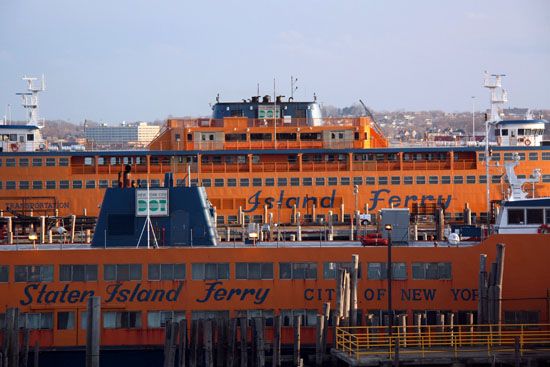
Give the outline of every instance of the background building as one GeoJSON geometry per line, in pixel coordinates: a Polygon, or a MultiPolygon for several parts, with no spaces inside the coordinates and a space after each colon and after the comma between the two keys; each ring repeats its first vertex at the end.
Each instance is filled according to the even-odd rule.
{"type": "Polygon", "coordinates": [[[110,126],[105,124],[95,127],[85,127],[85,136],[88,147],[93,149],[104,148],[144,147],[157,135],[161,126],[149,125],[145,122],[139,122],[141,123],[129,124],[123,123],[118,126],[110,126]]]}

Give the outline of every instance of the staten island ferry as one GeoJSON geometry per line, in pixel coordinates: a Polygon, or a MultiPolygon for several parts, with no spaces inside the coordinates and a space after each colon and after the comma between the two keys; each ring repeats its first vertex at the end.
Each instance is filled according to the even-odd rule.
{"type": "MultiPolygon", "coordinates": [[[[174,186],[172,177],[167,175],[163,184],[156,188],[140,188],[129,185],[106,189],[92,244],[64,244],[0,245],[0,324],[4,323],[7,309],[19,308],[19,326],[30,329],[30,345],[38,341],[42,350],[82,350],[85,344],[87,321],[86,302],[93,296],[101,296],[101,348],[125,348],[141,355],[151,348],[160,348],[165,334],[163,327],[166,321],[263,317],[268,328],[272,327],[274,315],[281,315],[283,332],[296,315],[301,315],[303,325],[302,342],[314,345],[316,320],[325,303],[330,303],[333,311],[336,307],[338,273],[357,264],[357,316],[359,324],[364,324],[367,318],[373,325],[386,325],[388,299],[391,293],[394,314],[429,326],[448,319],[456,325],[491,323],[524,324],[548,323],[550,234],[504,231],[511,226],[528,228],[527,224],[537,218],[541,227],[550,224],[550,202],[521,196],[512,206],[504,205],[497,224],[504,234],[495,234],[479,242],[441,242],[408,242],[393,246],[393,255],[389,261],[387,247],[363,247],[358,242],[292,243],[265,242],[255,245],[219,243],[214,232],[214,210],[207,199],[205,187],[174,186]],[[500,301],[491,321],[481,317],[477,311],[496,306],[495,299],[500,301]],[[165,228],[165,240],[161,246],[149,230],[154,227],[165,228]],[[489,296],[483,291],[487,279],[492,279],[494,284],[489,296]],[[391,278],[386,264],[391,261],[391,278]],[[492,306],[487,306],[487,300],[493,298],[492,306]],[[497,284],[501,293],[494,294],[497,284]]],[[[292,343],[292,333],[282,332],[282,344],[292,343]]],[[[331,326],[339,316],[333,313],[329,320],[331,326]]]]}
{"type": "Polygon", "coordinates": [[[492,204],[505,198],[510,187],[504,180],[504,164],[517,153],[522,161],[518,174],[520,178],[532,179],[535,168],[543,170],[540,179],[528,182],[529,197],[550,196],[550,146],[542,146],[542,138],[547,121],[530,117],[523,120],[503,121],[500,117],[500,107],[506,100],[499,75],[484,84],[491,90],[491,112],[487,126],[488,150],[481,146],[391,147],[371,115],[354,118],[333,118],[322,116],[318,101],[299,102],[279,96],[275,98],[254,96],[240,102],[223,102],[217,99],[210,118],[183,119],[171,118],[146,150],[61,152],[49,150],[40,140],[40,130],[37,116],[30,114],[30,126],[0,126],[2,139],[0,157],[0,210],[15,216],[36,215],[60,216],[77,215],[97,216],[105,189],[118,185],[118,176],[121,170],[136,187],[159,187],[165,172],[172,172],[177,186],[204,186],[216,211],[218,225],[231,225],[251,222],[266,223],[272,214],[279,223],[290,223],[298,212],[305,223],[326,222],[330,214],[335,222],[347,223],[358,213],[375,213],[384,207],[408,208],[419,213],[435,207],[444,207],[446,220],[461,221],[465,205],[469,205],[476,223],[485,223],[492,204]]]}

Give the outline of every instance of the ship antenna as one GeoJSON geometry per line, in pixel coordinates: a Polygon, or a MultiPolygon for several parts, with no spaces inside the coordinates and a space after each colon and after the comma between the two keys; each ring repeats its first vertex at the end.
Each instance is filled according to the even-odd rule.
{"type": "Polygon", "coordinates": [[[291,76],[291,97],[290,97],[293,101],[294,99],[293,94],[298,89],[298,85],[297,87],[296,84],[298,80],[298,78],[293,78],[295,77],[291,76]]]}
{"type": "Polygon", "coordinates": [[[22,97],[22,106],[28,110],[28,120],[27,125],[32,126],[37,126],[39,129],[44,127],[45,120],[39,117],[39,99],[38,94],[46,89],[44,75],[42,75],[41,79],[40,86],[36,86],[34,82],[39,79],[35,77],[27,77],[26,75],[21,79],[27,82],[27,92],[21,92],[15,94],[22,97]]]}
{"type": "Polygon", "coordinates": [[[276,96],[276,80],[274,77],[273,81],[273,85],[274,101],[274,109],[273,113],[274,123],[274,148],[277,149],[277,126],[276,111],[277,107],[276,96]]]}

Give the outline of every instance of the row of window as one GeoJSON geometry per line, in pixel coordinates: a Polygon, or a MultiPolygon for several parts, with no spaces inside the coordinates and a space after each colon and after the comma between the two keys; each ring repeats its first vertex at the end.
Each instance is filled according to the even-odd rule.
{"type": "MultiPolygon", "coordinates": [[[[114,311],[104,310],[102,314],[102,324],[104,329],[143,329],[142,311],[114,311]]],[[[39,330],[52,330],[54,326],[54,312],[36,312],[19,314],[18,327],[39,330]]],[[[187,318],[184,310],[155,310],[146,312],[146,328],[163,328],[168,320],[178,322],[187,318]]],[[[298,309],[288,310],[282,309],[280,313],[282,326],[293,326],[296,316],[301,316],[301,326],[316,326],[318,310],[314,309],[298,309]]],[[[504,309],[504,324],[536,324],[540,322],[540,311],[524,310],[508,311],[504,309]]],[[[57,311],[56,316],[56,330],[75,330],[77,323],[75,311],[57,311]]],[[[234,312],[236,318],[245,318],[249,320],[255,317],[261,317],[265,319],[266,326],[273,326],[274,310],[238,310],[234,312]]],[[[413,310],[413,316],[421,315],[422,325],[436,325],[440,314],[448,315],[451,311],[439,310],[413,310]]],[[[229,311],[191,311],[191,320],[212,319],[229,319],[229,311]]],[[[373,325],[384,325],[388,319],[386,310],[368,310],[366,315],[371,315],[373,325]]],[[[464,325],[470,323],[469,314],[473,314],[475,323],[477,311],[458,311],[455,319],[458,325],[464,325]]],[[[80,311],[80,329],[87,330],[87,311],[80,311]]],[[[0,313],[0,329],[5,328],[5,314],[0,313]]],[[[335,315],[333,311],[329,321],[329,325],[334,325],[335,315]]],[[[394,315],[406,314],[405,310],[396,310],[394,315]]],[[[358,320],[362,318],[362,310],[357,310],[358,320]]]]}
{"type": "MultiPolygon", "coordinates": [[[[274,271],[274,263],[268,262],[237,262],[235,266],[235,280],[271,280],[275,278],[274,271]]],[[[14,282],[52,282],[54,278],[54,265],[15,265],[14,282]]],[[[65,264],[59,266],[59,281],[98,281],[98,265],[90,264],[65,264]]],[[[279,279],[317,279],[317,262],[280,262],[279,267],[279,279]]],[[[142,264],[105,264],[103,278],[106,281],[133,281],[142,280],[142,264]]],[[[229,263],[192,263],[192,280],[223,280],[230,279],[229,263]]],[[[412,263],[412,279],[451,279],[451,263],[412,263]]],[[[186,280],[186,264],[179,264],[148,264],[148,269],[147,279],[151,281],[170,280],[186,280]]],[[[323,267],[323,279],[335,279],[340,268],[351,270],[351,262],[324,262],[323,267]]],[[[367,274],[369,279],[381,280],[386,278],[387,270],[385,262],[369,262],[367,274]]],[[[392,263],[393,279],[407,279],[407,263],[392,263]]],[[[9,282],[9,265],[0,265],[0,282],[9,282]]],[[[361,278],[361,266],[359,266],[357,277],[361,278]]]]}
{"type": "MultiPolygon", "coordinates": [[[[28,166],[38,167],[47,166],[45,167],[64,166],[69,166],[69,158],[56,158],[52,157],[43,159],[44,158],[39,157],[37,158],[19,158],[19,167],[30,167],[28,166]]],[[[17,163],[15,158],[5,158],[5,167],[16,167],[16,163],[17,163]]],[[[2,166],[2,159],[0,159],[0,166],[2,166]]]]}
{"type": "Polygon", "coordinates": [[[507,210],[508,216],[508,224],[531,225],[550,224],[550,209],[536,208],[522,208],[514,209],[510,208],[507,210]]]}

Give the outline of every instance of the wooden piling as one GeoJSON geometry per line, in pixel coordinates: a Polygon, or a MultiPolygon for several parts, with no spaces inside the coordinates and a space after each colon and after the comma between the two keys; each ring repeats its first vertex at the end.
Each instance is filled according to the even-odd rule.
{"type": "Polygon", "coordinates": [[[33,358],[34,360],[33,367],[39,367],[39,361],[40,347],[38,339],[35,343],[34,347],[33,358]]]}
{"type": "Polygon", "coordinates": [[[323,345],[324,323],[324,315],[317,315],[317,317],[316,322],[317,320],[316,329],[316,335],[315,339],[316,343],[315,354],[315,362],[316,366],[321,366],[323,361],[323,345]]]}
{"type": "Polygon", "coordinates": [[[323,345],[322,343],[323,350],[323,354],[327,353],[326,352],[326,347],[328,343],[328,337],[327,337],[329,325],[330,311],[330,304],[331,303],[327,302],[323,304],[323,308],[324,326],[324,331],[322,336],[323,338],[323,345]]]}
{"type": "Polygon", "coordinates": [[[246,317],[241,317],[240,319],[239,317],[240,329],[241,334],[240,337],[241,341],[240,342],[240,356],[241,354],[240,362],[240,366],[243,367],[247,367],[248,363],[248,353],[247,336],[248,332],[247,329],[248,325],[248,321],[246,317]]]}
{"type": "Polygon", "coordinates": [[[228,320],[224,318],[216,320],[215,325],[216,323],[216,336],[215,340],[216,344],[216,367],[222,367],[226,364],[227,358],[227,344],[226,342],[227,338],[228,320]]]}
{"type": "MultiPolygon", "coordinates": [[[[351,294],[351,282],[350,273],[346,270],[344,273],[344,297],[344,318],[347,319],[349,318],[350,314],[351,294]]],[[[349,327],[349,320],[348,320],[348,324],[345,325],[349,327]]]]}
{"type": "Polygon", "coordinates": [[[340,319],[343,317],[344,311],[344,284],[345,280],[344,277],[345,277],[343,269],[338,269],[338,274],[336,288],[336,304],[337,318],[340,319]]]}
{"type": "Polygon", "coordinates": [[[46,217],[44,216],[40,216],[40,243],[42,244],[46,243],[46,217]]]}
{"type": "Polygon", "coordinates": [[[178,341],[178,362],[177,367],[186,367],[187,345],[187,321],[188,320],[184,319],[179,322],[179,326],[178,328],[179,332],[178,341]]]}
{"type": "Polygon", "coordinates": [[[87,306],[87,319],[86,342],[86,367],[99,367],[100,347],[100,329],[101,307],[101,298],[98,296],[93,296],[88,299],[87,306]]]}
{"type": "MultiPolygon", "coordinates": [[[[352,256],[351,272],[350,277],[351,282],[350,287],[350,302],[351,322],[351,326],[357,326],[357,308],[358,302],[357,298],[358,278],[359,256],[360,255],[354,254],[352,256]]],[[[358,215],[358,211],[356,214],[358,215]]]]}
{"type": "Polygon", "coordinates": [[[281,315],[274,315],[274,327],[273,340],[272,367],[281,367],[281,315]]]}
{"type": "Polygon", "coordinates": [[[198,326],[199,320],[191,320],[191,327],[190,342],[189,340],[190,346],[190,356],[189,363],[190,367],[196,367],[197,365],[198,353],[198,345],[199,333],[198,326]]]}
{"type": "Polygon", "coordinates": [[[254,328],[255,334],[254,332],[256,351],[256,367],[265,367],[265,353],[264,330],[264,319],[260,317],[256,317],[252,320],[254,321],[254,328]]]}
{"type": "Polygon", "coordinates": [[[237,319],[233,317],[230,321],[229,326],[229,330],[227,334],[228,340],[227,338],[228,352],[227,367],[234,367],[235,365],[236,341],[237,323],[237,319]]]}
{"type": "Polygon", "coordinates": [[[401,314],[398,316],[399,322],[399,326],[401,335],[403,335],[402,341],[401,345],[404,347],[407,347],[407,340],[406,336],[407,334],[407,315],[405,314],[401,314]]]}
{"type": "Polygon", "coordinates": [[[302,361],[300,357],[301,345],[301,315],[296,315],[298,316],[294,316],[293,324],[294,326],[294,341],[293,356],[294,366],[302,366],[302,361]]]}
{"type": "Polygon", "coordinates": [[[29,343],[30,331],[26,326],[23,331],[23,344],[21,360],[21,365],[24,367],[28,367],[29,343]]]}
{"type": "Polygon", "coordinates": [[[500,325],[502,322],[502,293],[504,266],[505,249],[505,245],[501,243],[497,244],[496,263],[495,285],[494,292],[494,296],[495,300],[494,305],[494,322],[500,325]]]}
{"type": "Polygon", "coordinates": [[[479,296],[478,303],[478,324],[483,324],[487,323],[487,316],[486,312],[487,308],[487,277],[486,268],[487,254],[481,254],[480,257],[479,275],[478,284],[478,292],[479,296]]]}
{"type": "Polygon", "coordinates": [[[469,203],[465,203],[465,207],[463,213],[464,224],[467,225],[471,225],[472,223],[472,219],[471,212],[472,214],[470,207],[469,208],[469,203]]]}
{"type": "Polygon", "coordinates": [[[19,367],[19,308],[8,308],[6,315],[6,320],[7,332],[10,334],[9,339],[8,353],[7,354],[8,360],[7,367],[19,367]]]}
{"type": "Polygon", "coordinates": [[[213,355],[212,332],[212,322],[211,318],[206,320],[202,320],[201,325],[202,323],[203,334],[204,352],[205,350],[204,357],[204,367],[214,367],[213,359],[213,355]]]}

